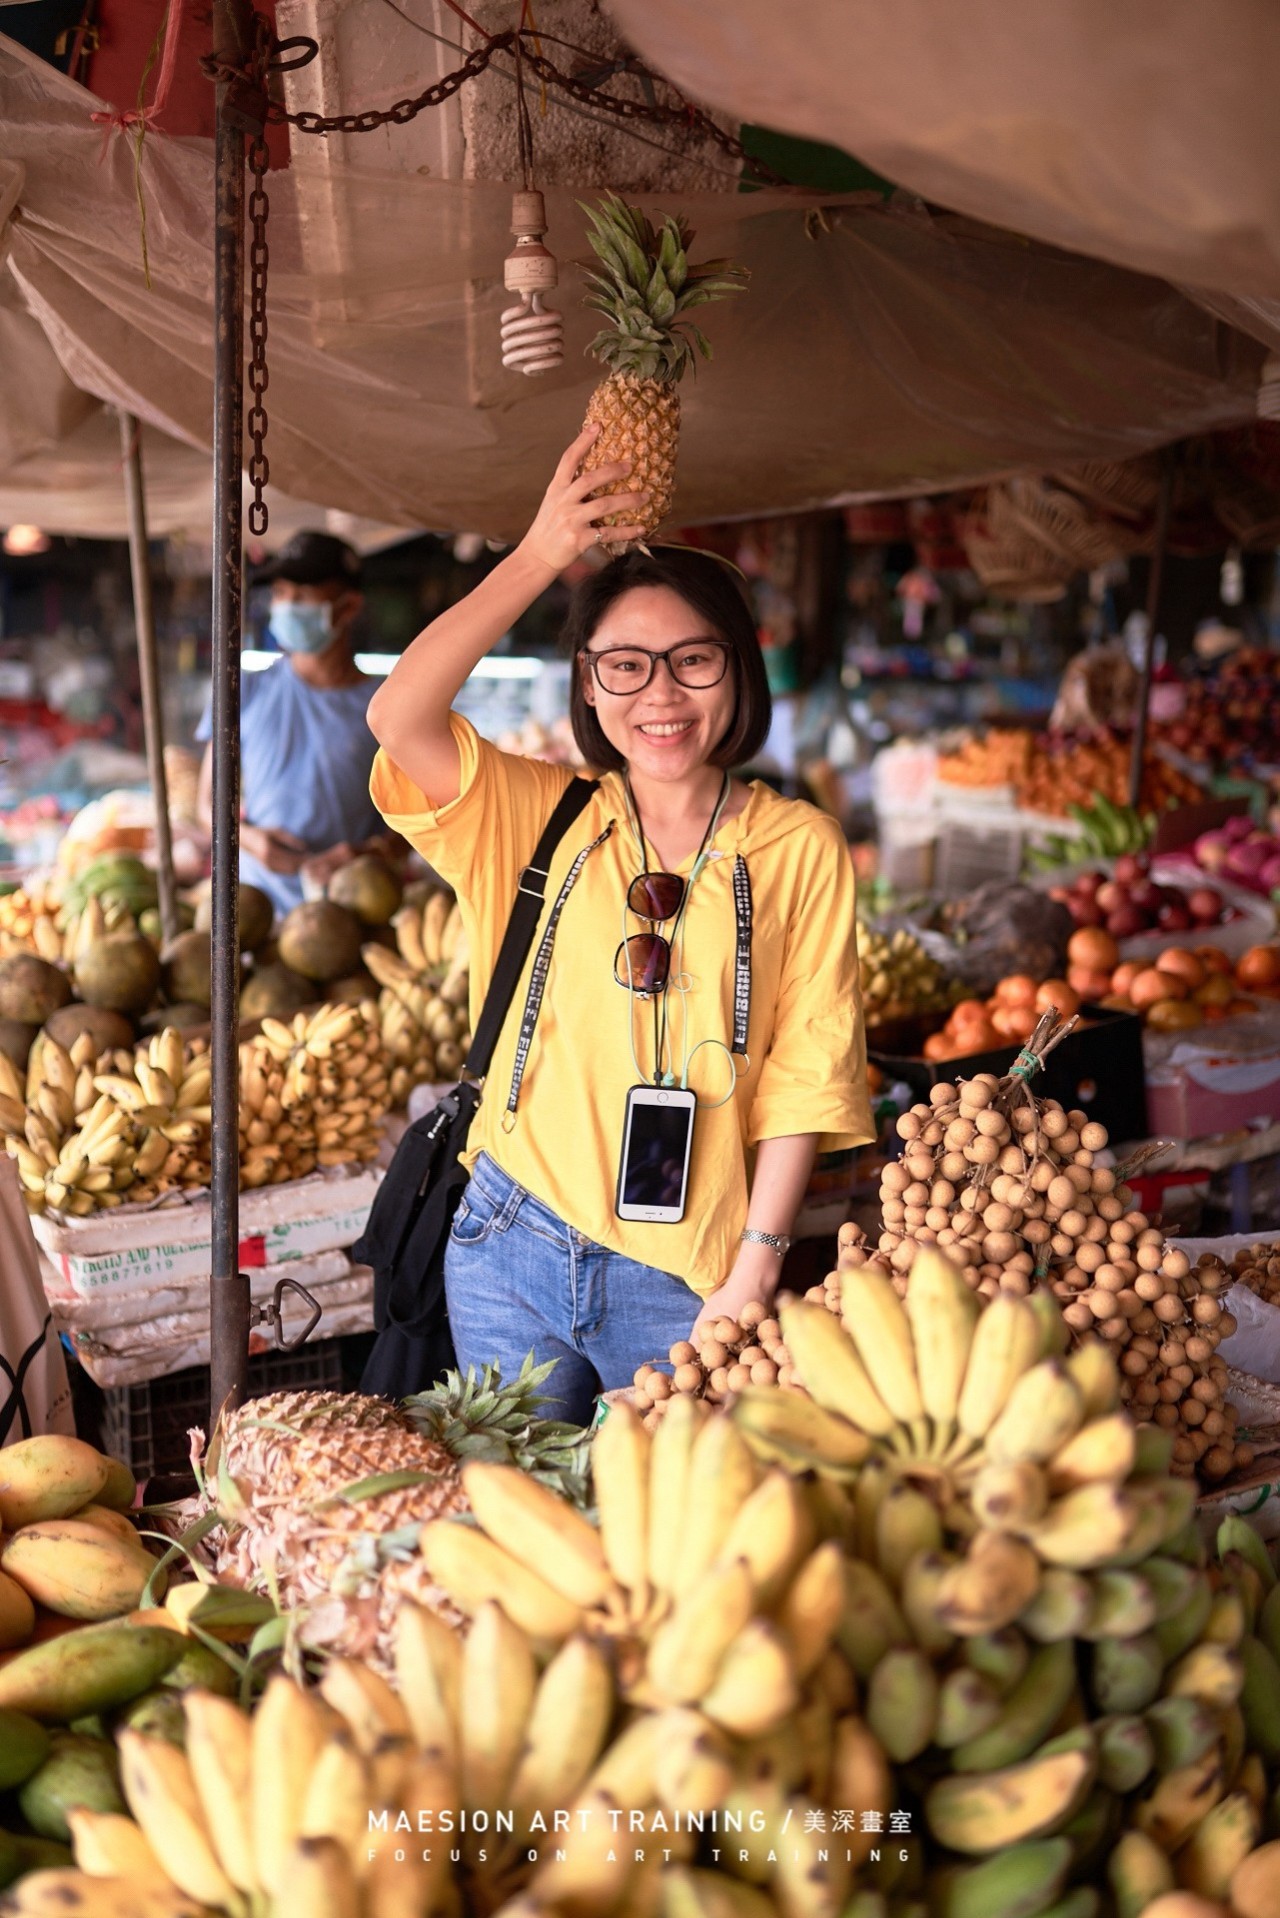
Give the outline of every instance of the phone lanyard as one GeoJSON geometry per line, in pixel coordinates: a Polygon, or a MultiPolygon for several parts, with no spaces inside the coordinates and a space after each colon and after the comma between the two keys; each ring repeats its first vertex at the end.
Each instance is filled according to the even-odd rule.
{"type": "MultiPolygon", "coordinates": [[[[557,896],[534,961],[520,1027],[510,1089],[503,1121],[504,1130],[512,1130],[529,1055],[544,996],[557,927],[565,904],[589,855],[612,833],[612,823],[576,857],[557,896]]],[[[732,878],[736,928],[732,1053],[746,1057],[751,1003],[751,963],[752,899],[748,871],[742,854],[735,855],[732,878]]]]}

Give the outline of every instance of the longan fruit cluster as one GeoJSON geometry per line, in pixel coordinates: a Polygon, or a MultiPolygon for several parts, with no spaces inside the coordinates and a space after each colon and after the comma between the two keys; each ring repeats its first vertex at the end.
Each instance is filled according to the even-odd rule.
{"type": "Polygon", "coordinates": [[[636,1370],[633,1381],[637,1407],[650,1430],[659,1422],[666,1405],[677,1394],[687,1394],[720,1404],[748,1386],[778,1385],[800,1389],[777,1319],[764,1305],[754,1301],[745,1306],[738,1321],[723,1315],[702,1331],[697,1345],[687,1340],[675,1342],[669,1349],[670,1371],[655,1364],[644,1364],[636,1370]]]}
{"type": "Polygon", "coordinates": [[[1280,1244],[1257,1244],[1250,1248],[1243,1248],[1236,1253],[1231,1266],[1231,1282],[1245,1285],[1267,1304],[1280,1305],[1280,1244]]]}

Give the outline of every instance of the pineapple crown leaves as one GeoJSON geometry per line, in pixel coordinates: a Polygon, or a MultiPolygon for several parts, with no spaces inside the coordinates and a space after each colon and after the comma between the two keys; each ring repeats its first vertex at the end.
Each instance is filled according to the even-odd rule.
{"type": "Polygon", "coordinates": [[[536,1366],[530,1352],[513,1382],[504,1385],[497,1365],[484,1366],[478,1378],[473,1366],[465,1376],[451,1370],[433,1387],[404,1401],[402,1409],[421,1433],[437,1442],[460,1461],[472,1459],[515,1465],[580,1506],[586,1499],[589,1438],[579,1426],[538,1417],[536,1409],[546,1401],[538,1389],[554,1370],[555,1360],[536,1366]]]}
{"type": "Polygon", "coordinates": [[[667,382],[679,381],[697,351],[704,359],[712,358],[711,346],[699,328],[681,317],[691,308],[746,290],[748,270],[721,258],[691,266],[687,250],[694,236],[680,216],[667,216],[657,231],[639,209],[629,207],[618,195],[609,193],[598,207],[578,202],[591,223],[588,238],[602,270],[585,272],[589,290],[583,303],[609,320],[586,349],[614,371],[667,382]]]}

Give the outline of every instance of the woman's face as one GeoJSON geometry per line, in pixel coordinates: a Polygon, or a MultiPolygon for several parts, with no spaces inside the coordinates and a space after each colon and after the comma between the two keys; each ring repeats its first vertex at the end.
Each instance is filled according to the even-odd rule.
{"type": "MultiPolygon", "coordinates": [[[[705,766],[731,724],[736,702],[735,678],[731,656],[717,685],[692,688],[675,681],[670,660],[656,662],[647,684],[632,692],[605,690],[588,662],[580,662],[586,701],[595,708],[603,733],[632,769],[652,779],[676,781],[705,766]]],[[[671,588],[657,585],[632,588],[613,602],[594,631],[586,650],[593,655],[623,647],[638,655],[687,649],[690,665],[710,659],[718,665],[722,648],[702,649],[697,644],[721,639],[714,627],[671,588]]],[[[644,661],[614,663],[613,669],[643,680],[644,661]]]]}

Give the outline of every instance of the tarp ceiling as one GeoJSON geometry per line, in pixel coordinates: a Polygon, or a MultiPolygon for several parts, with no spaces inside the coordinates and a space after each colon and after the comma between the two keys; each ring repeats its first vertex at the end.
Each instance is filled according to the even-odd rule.
{"type": "Polygon", "coordinates": [[[606,0],[607,9],[636,49],[696,100],[798,135],[831,143],[930,201],[1027,235],[1160,277],[1236,297],[1280,301],[1280,173],[1275,136],[1275,95],[1280,66],[1280,10],[1272,0],[999,0],[812,0],[800,9],[754,0],[606,0]]]}
{"type": "MultiPolygon", "coordinates": [[[[815,195],[772,193],[687,196],[682,203],[707,252],[742,258],[753,270],[751,293],[708,314],[717,359],[687,387],[677,511],[684,521],[791,510],[856,496],[938,490],[1026,467],[1051,469],[1086,458],[1115,459],[1251,416],[1262,349],[1165,283],[917,205],[826,201],[823,222],[808,221],[815,195]]],[[[290,168],[271,174],[270,449],[273,481],[295,496],[393,525],[516,535],[527,522],[555,456],[576,430],[594,372],[581,353],[593,323],[577,304],[584,227],[570,192],[549,193],[550,245],[560,257],[568,349],[564,368],[537,381],[503,373],[498,357],[499,265],[509,245],[510,188],[325,163],[313,142],[295,137],[290,168]]],[[[194,448],[208,446],[211,417],[212,148],[207,139],[148,136],[142,165],[153,288],[142,285],[132,144],[90,123],[94,97],[0,36],[0,205],[15,208],[0,240],[6,271],[74,388],[132,409],[155,428],[194,448]]],[[[32,395],[23,432],[29,475],[63,437],[84,425],[64,393],[65,422],[45,395],[32,395]]],[[[12,491],[12,464],[0,464],[0,498],[12,491]]]]}

